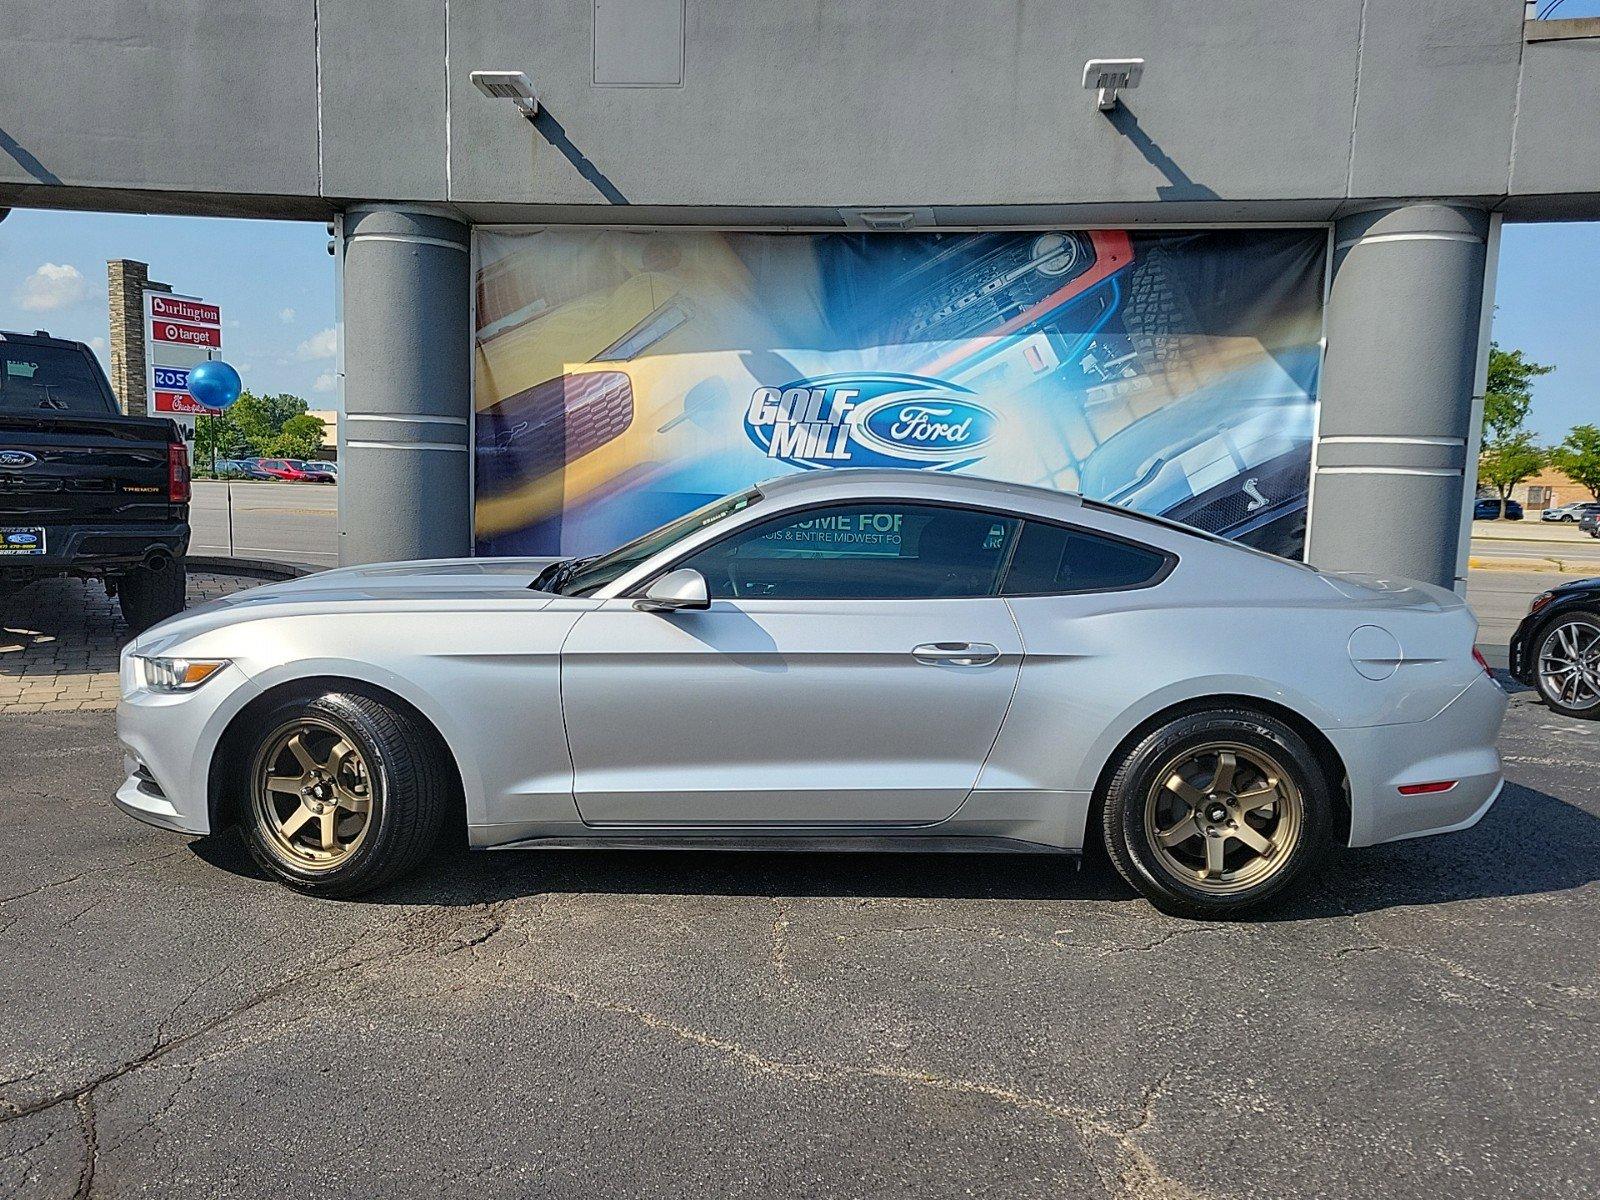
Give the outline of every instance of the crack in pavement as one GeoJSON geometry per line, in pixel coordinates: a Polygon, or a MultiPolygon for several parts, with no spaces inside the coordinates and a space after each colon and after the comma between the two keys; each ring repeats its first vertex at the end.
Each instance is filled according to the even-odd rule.
{"type": "Polygon", "coordinates": [[[73,883],[90,876],[122,870],[160,861],[189,851],[188,842],[175,848],[147,858],[139,858],[120,863],[86,869],[64,878],[50,881],[28,890],[0,898],[0,905],[4,905],[73,883]]]}
{"type": "Polygon", "coordinates": [[[771,897],[778,913],[772,924],[771,947],[769,957],[771,966],[780,981],[792,988],[796,986],[796,981],[788,965],[790,919],[788,909],[783,900],[777,897],[771,897]]]}
{"type": "Polygon", "coordinates": [[[1075,1131],[1110,1194],[1163,1200],[1205,1200],[1206,1194],[1163,1172],[1134,1137],[1153,1123],[1155,1106],[1164,1095],[1168,1076],[1143,1096],[1140,1119],[1124,1128],[1094,1110],[1067,1105],[981,1081],[886,1065],[772,1059],[743,1046],[620,1001],[582,994],[546,980],[521,976],[517,984],[533,988],[569,1004],[618,1015],[721,1056],[761,1075],[817,1084],[831,1084],[847,1079],[894,1082],[944,1093],[990,1101],[1066,1124],[1075,1131]],[[1108,1144],[1120,1167],[1114,1179],[1101,1169],[1093,1156],[1097,1145],[1108,1144]]]}
{"type": "Polygon", "coordinates": [[[80,1094],[75,1098],[84,1144],[83,1161],[75,1194],[75,1200],[86,1200],[92,1193],[98,1161],[98,1141],[93,1104],[92,1090],[80,1094]]]}

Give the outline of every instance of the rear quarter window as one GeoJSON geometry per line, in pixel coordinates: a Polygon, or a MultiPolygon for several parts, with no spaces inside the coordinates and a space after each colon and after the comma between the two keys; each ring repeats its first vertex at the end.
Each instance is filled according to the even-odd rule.
{"type": "Polygon", "coordinates": [[[1144,546],[1067,527],[1029,521],[1024,526],[1002,588],[1002,595],[1021,596],[1122,590],[1152,585],[1165,577],[1175,560],[1170,554],[1144,546]]]}

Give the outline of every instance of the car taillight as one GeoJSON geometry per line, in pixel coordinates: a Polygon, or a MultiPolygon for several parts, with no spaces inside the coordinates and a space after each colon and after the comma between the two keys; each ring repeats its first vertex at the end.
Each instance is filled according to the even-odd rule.
{"type": "Polygon", "coordinates": [[[1485,657],[1475,645],[1472,650],[1472,656],[1486,674],[1492,678],[1493,672],[1485,657]]]}
{"type": "Polygon", "coordinates": [[[191,495],[190,472],[186,449],[182,443],[168,443],[168,498],[170,503],[188,503],[191,495]]]}

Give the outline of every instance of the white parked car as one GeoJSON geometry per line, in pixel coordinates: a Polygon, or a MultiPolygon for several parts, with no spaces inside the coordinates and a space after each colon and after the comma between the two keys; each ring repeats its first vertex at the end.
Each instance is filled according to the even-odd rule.
{"type": "Polygon", "coordinates": [[[1600,512],[1600,502],[1576,502],[1553,508],[1548,508],[1541,512],[1540,520],[1544,522],[1577,523],[1586,515],[1600,512]]]}
{"type": "Polygon", "coordinates": [[[447,824],[481,847],[655,846],[769,849],[1078,851],[1099,840],[1125,879],[1165,910],[1202,917],[1237,915],[1281,896],[1329,850],[1461,829],[1480,819],[1502,787],[1496,739],[1507,700],[1474,652],[1475,619],[1454,593],[1424,584],[1327,573],[1076,496],[932,472],[844,470],[795,474],[711,504],[610,553],[580,560],[448,560],[341,569],[231,595],[151,628],[124,651],[119,728],[130,772],[116,799],[133,816],[190,835],[241,824],[261,866],[289,886],[328,896],[355,895],[419,866],[447,824]]]}

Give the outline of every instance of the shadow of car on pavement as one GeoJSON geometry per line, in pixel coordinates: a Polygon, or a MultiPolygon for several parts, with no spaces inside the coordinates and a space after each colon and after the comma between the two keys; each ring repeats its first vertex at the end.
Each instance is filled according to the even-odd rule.
{"type": "MultiPolygon", "coordinates": [[[[1097,845],[1081,858],[1043,854],[914,854],[791,853],[577,849],[488,852],[444,850],[415,876],[353,902],[378,904],[472,906],[543,894],[592,893],[641,896],[689,894],[764,897],[835,897],[1060,901],[1129,901],[1136,895],[1116,874],[1097,845]]],[[[1319,877],[1300,894],[1256,919],[1276,921],[1312,919],[1398,907],[1565,891],[1600,880],[1600,818],[1544,792],[1508,783],[1501,799],[1478,826],[1460,833],[1331,854],[1319,877]]],[[[193,852],[215,867],[264,881],[236,833],[195,840],[193,852]]]]}

